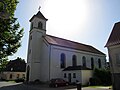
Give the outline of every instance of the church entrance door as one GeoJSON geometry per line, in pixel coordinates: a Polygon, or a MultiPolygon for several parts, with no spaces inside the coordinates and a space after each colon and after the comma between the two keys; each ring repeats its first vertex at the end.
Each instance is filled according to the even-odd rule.
{"type": "Polygon", "coordinates": [[[70,84],[71,82],[71,73],[68,74],[68,80],[70,84]]]}

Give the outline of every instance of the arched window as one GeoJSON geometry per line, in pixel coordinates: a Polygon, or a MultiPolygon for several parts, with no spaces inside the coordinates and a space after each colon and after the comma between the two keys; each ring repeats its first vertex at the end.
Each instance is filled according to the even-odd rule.
{"type": "Polygon", "coordinates": [[[91,69],[94,69],[94,60],[95,59],[91,58],[91,69]]]}
{"type": "Polygon", "coordinates": [[[101,59],[98,59],[98,67],[101,68],[101,59]]]}
{"type": "Polygon", "coordinates": [[[31,22],[30,30],[33,29],[33,22],[31,22]]]}
{"type": "Polygon", "coordinates": [[[38,24],[38,28],[41,29],[43,29],[43,25],[42,22],[39,22],[38,24]]]}
{"type": "Polygon", "coordinates": [[[60,66],[61,68],[65,68],[66,66],[66,58],[64,53],[61,54],[60,62],[60,66]]]}
{"type": "Polygon", "coordinates": [[[83,55],[82,60],[83,66],[87,67],[86,66],[86,57],[84,56],[83,55]]]}
{"type": "Polygon", "coordinates": [[[72,64],[73,66],[77,66],[77,59],[76,55],[73,55],[72,58],[72,64]]]}

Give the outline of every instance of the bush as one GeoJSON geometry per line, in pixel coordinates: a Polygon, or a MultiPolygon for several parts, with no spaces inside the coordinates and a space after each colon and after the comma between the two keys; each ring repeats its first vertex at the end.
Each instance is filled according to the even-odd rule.
{"type": "Polygon", "coordinates": [[[99,78],[93,77],[95,78],[90,78],[89,81],[91,86],[100,85],[101,84],[101,80],[99,78]]]}
{"type": "Polygon", "coordinates": [[[16,83],[23,82],[24,82],[24,79],[23,78],[19,78],[15,80],[16,83]]]}
{"type": "Polygon", "coordinates": [[[110,71],[109,70],[101,69],[95,69],[94,72],[93,78],[90,79],[90,85],[107,85],[105,86],[110,85],[112,84],[111,75],[110,71]]]}

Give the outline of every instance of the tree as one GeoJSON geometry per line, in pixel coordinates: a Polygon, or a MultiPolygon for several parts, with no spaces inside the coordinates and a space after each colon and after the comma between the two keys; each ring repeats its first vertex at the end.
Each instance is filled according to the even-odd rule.
{"type": "MultiPolygon", "coordinates": [[[[17,18],[14,17],[14,13],[16,9],[16,7],[18,3],[18,1],[16,0],[3,0],[6,5],[5,6],[6,6],[5,9],[8,14],[9,12],[9,17],[8,19],[0,18],[0,60],[1,62],[3,58],[4,59],[8,57],[10,55],[12,55],[17,52],[18,49],[21,45],[21,39],[23,36],[23,27],[22,29],[18,29],[20,28],[19,21],[18,23],[17,18]]],[[[4,10],[3,6],[4,7],[4,5],[1,4],[3,3],[0,3],[0,11],[3,11],[4,10]]]]}
{"type": "Polygon", "coordinates": [[[25,59],[23,59],[19,57],[18,57],[14,60],[20,60],[21,62],[25,62],[25,59]]]}
{"type": "Polygon", "coordinates": [[[8,60],[7,62],[8,58],[3,58],[5,59],[0,60],[0,73],[2,73],[6,67],[6,66],[8,62],[8,60]]]}
{"type": "Polygon", "coordinates": [[[94,69],[94,79],[96,79],[96,84],[99,85],[111,85],[112,83],[111,79],[111,75],[110,70],[102,69],[96,69],[98,68],[94,69]]]}

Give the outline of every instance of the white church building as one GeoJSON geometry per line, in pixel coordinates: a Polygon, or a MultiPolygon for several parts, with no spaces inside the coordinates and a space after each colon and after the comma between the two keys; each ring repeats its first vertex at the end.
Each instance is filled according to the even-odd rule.
{"type": "Polygon", "coordinates": [[[46,33],[46,24],[47,20],[39,10],[38,13],[33,16],[30,20],[31,26],[30,25],[29,38],[28,50],[27,63],[27,68],[26,73],[27,71],[27,76],[26,80],[29,81],[33,81],[38,80],[43,82],[47,82],[52,79],[55,78],[61,78],[70,82],[75,82],[77,81],[82,82],[83,85],[88,83],[89,82],[89,78],[92,77],[92,72],[94,68],[103,68],[105,67],[106,59],[106,55],[92,46],[76,42],[68,40],[54,36],[48,35],[46,33]]]}

